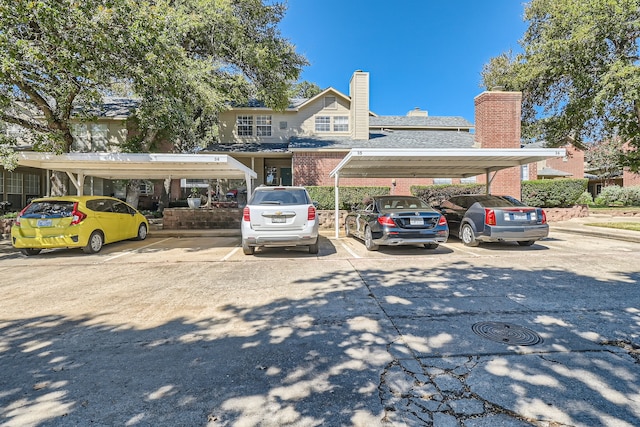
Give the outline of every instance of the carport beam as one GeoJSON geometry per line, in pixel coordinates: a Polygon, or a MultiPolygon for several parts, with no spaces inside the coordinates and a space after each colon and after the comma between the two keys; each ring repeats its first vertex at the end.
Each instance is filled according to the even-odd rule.
{"type": "Polygon", "coordinates": [[[75,175],[71,172],[70,171],[66,171],[67,174],[77,191],[77,196],[82,196],[83,192],[84,174],[80,173],[79,173],[75,175]]]}

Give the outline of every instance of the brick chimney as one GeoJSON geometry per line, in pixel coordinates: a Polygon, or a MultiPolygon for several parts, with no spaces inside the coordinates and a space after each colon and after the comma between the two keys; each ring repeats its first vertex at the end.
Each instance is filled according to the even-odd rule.
{"type": "Polygon", "coordinates": [[[369,73],[358,70],[353,73],[350,83],[350,95],[351,99],[350,118],[351,137],[356,140],[369,140],[369,73]]]}
{"type": "MultiPolygon", "coordinates": [[[[475,139],[479,148],[521,148],[521,108],[522,96],[521,92],[509,92],[498,90],[484,91],[475,98],[475,139]]],[[[520,185],[521,177],[520,166],[499,171],[493,180],[491,186],[491,193],[499,195],[511,195],[520,199],[521,194],[520,185]]]]}

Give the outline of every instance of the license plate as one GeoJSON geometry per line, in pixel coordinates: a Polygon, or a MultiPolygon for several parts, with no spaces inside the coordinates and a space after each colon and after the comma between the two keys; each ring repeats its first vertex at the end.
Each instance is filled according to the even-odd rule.
{"type": "Polygon", "coordinates": [[[286,221],[286,217],[272,217],[272,223],[285,223],[286,221]]]}
{"type": "Polygon", "coordinates": [[[37,220],[37,226],[40,227],[51,227],[52,225],[52,220],[50,219],[39,219],[41,220],[37,220]]]}
{"type": "Polygon", "coordinates": [[[527,220],[527,215],[525,214],[514,214],[514,220],[527,220]]]}
{"type": "Polygon", "coordinates": [[[420,217],[416,217],[418,218],[411,217],[410,220],[410,225],[423,225],[424,223],[423,219],[420,217]]]}

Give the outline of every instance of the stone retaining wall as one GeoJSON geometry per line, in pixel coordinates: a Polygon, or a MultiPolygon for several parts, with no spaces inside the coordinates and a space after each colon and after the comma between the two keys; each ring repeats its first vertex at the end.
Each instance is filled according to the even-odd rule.
{"type": "Polygon", "coordinates": [[[589,217],[589,209],[587,205],[577,205],[570,208],[544,208],[547,217],[547,221],[550,222],[564,221],[573,218],[589,217]]]}
{"type": "Polygon", "coordinates": [[[163,229],[239,229],[242,216],[242,209],[236,208],[217,208],[213,209],[201,208],[196,209],[186,208],[166,208],[163,212],[163,229]]]}

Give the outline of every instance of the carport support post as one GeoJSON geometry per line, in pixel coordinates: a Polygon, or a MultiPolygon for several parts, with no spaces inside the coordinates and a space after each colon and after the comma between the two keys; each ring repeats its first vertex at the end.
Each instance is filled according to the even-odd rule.
{"type": "Polygon", "coordinates": [[[247,198],[246,203],[248,203],[250,196],[251,198],[252,192],[252,180],[250,175],[249,174],[245,174],[245,179],[247,191],[247,198]]]}
{"type": "Polygon", "coordinates": [[[487,195],[491,193],[490,192],[491,184],[497,173],[497,171],[494,172],[493,177],[490,177],[490,170],[487,169],[485,173],[486,175],[485,182],[486,180],[486,185],[485,192],[487,195]]]}
{"type": "Polygon", "coordinates": [[[335,238],[338,239],[339,237],[339,172],[336,172],[335,175],[334,179],[335,181],[334,185],[335,207],[334,226],[335,224],[335,238]]]}

